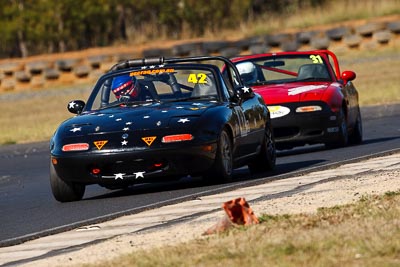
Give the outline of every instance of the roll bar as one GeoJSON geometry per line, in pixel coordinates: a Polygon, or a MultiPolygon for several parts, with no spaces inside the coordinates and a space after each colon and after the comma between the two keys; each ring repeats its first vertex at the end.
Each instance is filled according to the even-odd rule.
{"type": "MultiPolygon", "coordinates": [[[[209,60],[217,60],[222,61],[225,65],[230,67],[234,72],[237,77],[241,77],[240,76],[239,72],[234,64],[228,58],[221,56],[199,56],[195,57],[189,57],[175,58],[155,57],[143,58],[126,60],[116,64],[112,68],[111,66],[110,72],[119,70],[133,67],[148,66],[179,63],[190,62],[195,62],[209,60]]],[[[242,82],[240,78],[238,78],[237,81],[240,86],[243,86],[242,82]]],[[[230,77],[230,81],[233,86],[235,84],[232,77],[230,77]]]]}

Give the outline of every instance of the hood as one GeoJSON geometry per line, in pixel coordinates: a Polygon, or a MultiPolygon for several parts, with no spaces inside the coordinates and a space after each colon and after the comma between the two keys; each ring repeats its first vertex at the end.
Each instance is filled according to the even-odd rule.
{"type": "Polygon", "coordinates": [[[327,82],[320,83],[310,82],[305,83],[303,82],[299,83],[292,83],[279,84],[256,86],[252,87],[254,91],[261,95],[267,104],[278,104],[295,102],[312,101],[317,101],[321,100],[326,90],[331,84],[327,82]]]}
{"type": "Polygon", "coordinates": [[[170,103],[166,103],[152,103],[130,106],[121,105],[121,106],[83,113],[64,122],[59,128],[67,136],[75,136],[85,134],[96,134],[110,132],[116,132],[130,130],[141,130],[160,129],[170,127],[174,127],[178,125],[182,127],[190,125],[192,126],[196,119],[207,110],[218,104],[211,102],[176,102],[170,103]],[[192,123],[186,123],[190,121],[192,123]]]}

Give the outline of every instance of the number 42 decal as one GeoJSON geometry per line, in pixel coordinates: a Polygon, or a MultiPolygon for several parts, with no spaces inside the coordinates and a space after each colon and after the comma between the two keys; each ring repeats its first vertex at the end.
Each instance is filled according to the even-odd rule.
{"type": "Polygon", "coordinates": [[[189,83],[193,83],[198,84],[196,83],[205,84],[207,83],[206,77],[207,78],[206,74],[202,73],[197,73],[199,74],[189,74],[188,81],[189,83]]]}

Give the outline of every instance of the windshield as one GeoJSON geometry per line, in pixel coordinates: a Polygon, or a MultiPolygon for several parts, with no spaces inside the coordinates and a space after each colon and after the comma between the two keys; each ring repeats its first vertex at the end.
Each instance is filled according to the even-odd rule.
{"type": "Polygon", "coordinates": [[[204,68],[194,69],[176,67],[170,68],[162,66],[159,67],[152,66],[142,69],[115,72],[115,74],[107,75],[100,79],[92,93],[85,108],[86,111],[106,108],[121,105],[131,105],[150,102],[177,101],[184,101],[192,99],[217,99],[219,94],[217,89],[216,80],[212,70],[204,68]]]}
{"type": "Polygon", "coordinates": [[[237,62],[235,63],[238,69],[242,79],[245,85],[250,86],[266,84],[273,84],[304,81],[330,81],[331,79],[326,63],[323,57],[317,54],[300,54],[298,55],[294,55],[272,56],[237,62]]]}

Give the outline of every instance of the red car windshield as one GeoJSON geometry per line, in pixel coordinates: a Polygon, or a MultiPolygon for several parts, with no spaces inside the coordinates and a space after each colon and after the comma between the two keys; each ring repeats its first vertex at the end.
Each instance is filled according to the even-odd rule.
{"type": "Polygon", "coordinates": [[[274,84],[292,82],[319,81],[331,81],[332,79],[323,57],[317,54],[301,54],[297,55],[282,55],[278,56],[274,55],[260,58],[254,58],[243,61],[239,61],[235,63],[243,81],[247,86],[251,86],[265,84],[274,84]]]}

